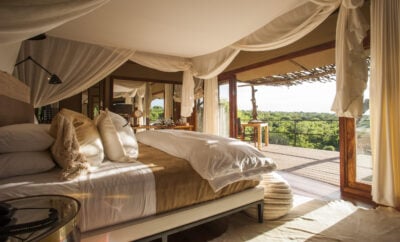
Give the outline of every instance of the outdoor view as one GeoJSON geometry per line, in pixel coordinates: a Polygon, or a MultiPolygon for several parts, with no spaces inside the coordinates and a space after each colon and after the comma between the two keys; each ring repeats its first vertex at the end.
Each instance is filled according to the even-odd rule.
{"type": "MultiPolygon", "coordinates": [[[[291,86],[255,86],[255,97],[257,108],[257,119],[268,123],[269,135],[269,143],[277,145],[292,146],[315,149],[330,151],[339,151],[339,121],[337,116],[331,110],[332,103],[334,99],[336,82],[333,81],[329,82],[305,82],[299,85],[291,86]]],[[[363,116],[356,120],[356,133],[357,155],[356,160],[357,164],[356,177],[358,182],[370,184],[372,180],[372,167],[370,141],[370,128],[368,104],[368,87],[364,94],[365,112],[363,116]]],[[[247,123],[253,118],[252,107],[252,91],[250,86],[243,83],[238,83],[237,86],[238,111],[237,115],[241,123],[247,123]]],[[[219,86],[220,106],[220,135],[229,137],[229,95],[228,84],[219,86]]],[[[158,119],[163,118],[163,101],[158,99],[152,102],[152,106],[150,119],[153,123],[158,119]]],[[[199,112],[197,121],[199,125],[198,131],[201,131],[202,116],[199,112]]],[[[198,110],[202,110],[202,103],[201,99],[196,105],[198,110]]],[[[246,136],[244,140],[251,141],[251,136],[246,136]]],[[[246,130],[246,133],[252,133],[252,130],[246,130]]]]}
{"type": "MultiPolygon", "coordinates": [[[[258,119],[268,123],[270,137],[269,142],[273,144],[278,144],[329,150],[339,150],[339,144],[338,140],[339,128],[338,119],[334,113],[330,111],[331,106],[335,93],[335,82],[321,83],[305,83],[300,85],[288,87],[284,86],[256,86],[255,99],[256,97],[258,119]]],[[[237,88],[238,92],[238,117],[241,123],[246,123],[252,119],[251,87],[239,83],[237,88]]],[[[220,105],[228,108],[228,86],[224,85],[220,87],[220,105]]],[[[226,130],[227,127],[222,126],[221,128],[226,130]]]]}

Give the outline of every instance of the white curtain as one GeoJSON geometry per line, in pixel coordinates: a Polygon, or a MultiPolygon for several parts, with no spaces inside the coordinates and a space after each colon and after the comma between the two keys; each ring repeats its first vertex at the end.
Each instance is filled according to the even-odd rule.
{"type": "Polygon", "coordinates": [[[219,117],[218,96],[218,79],[219,78],[215,77],[213,78],[205,81],[204,84],[204,105],[203,128],[203,132],[210,134],[213,134],[218,135],[219,133],[219,124],[218,126],[219,121],[219,117]]]}
{"type": "Polygon", "coordinates": [[[182,86],[183,85],[174,85],[173,96],[173,98],[175,102],[179,102],[180,104],[181,100],[182,86]]]}
{"type": "MultiPolygon", "coordinates": [[[[133,104],[132,98],[133,99],[137,94],[139,89],[145,89],[145,83],[140,81],[124,80],[118,79],[114,79],[113,84],[113,97],[116,98],[121,97],[125,98],[125,103],[128,104],[133,104]]],[[[144,92],[145,91],[141,92],[144,93],[144,92]]]]}
{"type": "Polygon", "coordinates": [[[48,74],[43,70],[29,60],[17,66],[15,76],[27,84],[31,87],[31,103],[36,107],[47,105],[69,97],[81,92],[104,78],[117,68],[128,60],[134,51],[118,48],[108,48],[95,45],[51,37],[47,37],[45,40],[37,41],[24,41],[19,54],[19,61],[30,56],[51,72],[59,76],[63,83],[58,85],[50,85],[47,81],[48,74]]]}
{"type": "Polygon", "coordinates": [[[338,116],[343,117],[358,117],[362,115],[363,111],[363,93],[367,85],[368,75],[367,55],[365,53],[363,45],[363,40],[366,36],[369,27],[360,10],[365,0],[343,0],[339,13],[336,30],[336,95],[332,107],[332,111],[335,111],[338,116]]]}
{"type": "Polygon", "coordinates": [[[173,117],[173,84],[165,84],[164,87],[165,87],[164,92],[164,118],[167,119],[173,117]]]}
{"type": "Polygon", "coordinates": [[[378,1],[371,1],[371,61],[370,94],[371,128],[371,136],[373,163],[373,172],[372,195],[374,201],[379,204],[400,208],[400,130],[399,126],[400,122],[400,28],[400,1],[396,0],[392,0],[378,1]]]}
{"type": "Polygon", "coordinates": [[[194,106],[194,90],[195,86],[193,78],[193,76],[190,70],[183,72],[183,80],[181,92],[181,116],[186,117],[190,117],[194,106]]]}
{"type": "Polygon", "coordinates": [[[77,18],[92,11],[97,8],[108,2],[110,0],[55,0],[51,1],[47,0],[23,1],[19,0],[2,0],[0,3],[0,44],[13,43],[19,42],[32,37],[46,32],[64,23],[77,18]]]}
{"type": "MultiPolygon", "coordinates": [[[[152,96],[151,95],[151,84],[148,82],[146,82],[145,85],[144,103],[144,117],[147,118],[145,119],[150,118],[150,112],[152,96]]],[[[147,123],[146,124],[147,126],[147,123]]]]}
{"type": "MultiPolygon", "coordinates": [[[[143,107],[143,103],[146,92],[146,83],[144,83],[143,87],[138,89],[136,99],[135,97],[137,109],[141,111],[144,114],[145,114],[145,111],[143,107]]],[[[138,119],[138,123],[139,125],[143,125],[145,124],[145,120],[146,116],[144,115],[142,117],[138,119]]]]}

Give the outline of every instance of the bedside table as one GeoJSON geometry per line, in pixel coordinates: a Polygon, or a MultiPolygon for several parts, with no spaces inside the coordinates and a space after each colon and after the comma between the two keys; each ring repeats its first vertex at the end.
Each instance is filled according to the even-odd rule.
{"type": "Polygon", "coordinates": [[[2,201],[4,203],[10,205],[13,211],[12,220],[8,225],[2,228],[0,227],[1,234],[0,241],[8,241],[12,242],[17,241],[58,241],[67,242],[80,241],[80,232],[77,223],[77,216],[80,209],[80,205],[79,201],[71,197],[59,195],[41,195],[37,196],[24,197],[2,201]],[[3,236],[9,236],[7,237],[3,238],[3,236]]]}

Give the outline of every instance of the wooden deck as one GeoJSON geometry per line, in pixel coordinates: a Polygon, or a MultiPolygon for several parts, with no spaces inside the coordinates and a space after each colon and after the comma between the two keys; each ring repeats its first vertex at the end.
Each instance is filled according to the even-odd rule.
{"type": "Polygon", "coordinates": [[[339,152],[305,148],[280,145],[270,144],[267,146],[262,147],[262,151],[266,156],[271,158],[276,162],[279,171],[290,173],[337,186],[340,186],[340,161],[339,152]]]}
{"type": "MultiPolygon", "coordinates": [[[[271,158],[277,163],[278,169],[278,173],[290,184],[293,194],[309,197],[322,200],[331,200],[342,199],[353,202],[354,204],[367,208],[373,206],[369,202],[351,197],[342,196],[340,190],[340,161],[339,152],[288,146],[280,145],[270,144],[267,146],[263,146],[262,151],[265,155],[271,158]]],[[[372,166],[366,162],[361,161],[357,165],[360,172],[360,181],[367,181],[363,178],[368,178],[372,172],[372,166]]]]}

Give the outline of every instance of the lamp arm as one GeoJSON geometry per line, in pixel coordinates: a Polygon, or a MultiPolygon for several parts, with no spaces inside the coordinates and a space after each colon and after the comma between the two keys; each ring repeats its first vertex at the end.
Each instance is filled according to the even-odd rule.
{"type": "Polygon", "coordinates": [[[32,59],[29,55],[28,57],[16,63],[14,66],[15,67],[24,62],[30,59],[32,59]]]}
{"type": "Polygon", "coordinates": [[[51,75],[53,74],[44,67],[36,61],[30,56],[28,56],[28,57],[17,63],[14,65],[16,66],[28,60],[34,61],[33,62],[44,70],[50,75],[51,75]]]}

